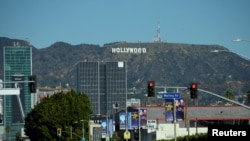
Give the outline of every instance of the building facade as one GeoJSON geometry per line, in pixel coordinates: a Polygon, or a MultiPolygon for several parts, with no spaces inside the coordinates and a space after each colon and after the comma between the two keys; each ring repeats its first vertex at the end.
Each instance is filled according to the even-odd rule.
{"type": "Polygon", "coordinates": [[[126,104],[127,88],[127,62],[114,62],[86,61],[82,61],[77,64],[77,77],[76,88],[77,92],[80,92],[85,94],[89,97],[91,101],[91,105],[93,112],[93,114],[100,114],[104,115],[108,114],[112,114],[113,110],[113,104],[119,104],[120,106],[125,108],[126,104]]]}
{"type": "Polygon", "coordinates": [[[5,129],[5,131],[3,135],[5,140],[12,140],[16,139],[16,134],[22,130],[20,129],[24,127],[25,120],[25,116],[31,111],[31,95],[29,91],[29,86],[28,82],[24,82],[29,80],[29,77],[32,73],[32,48],[30,47],[18,46],[5,46],[4,49],[3,53],[4,59],[4,87],[6,88],[10,88],[19,87],[20,89],[20,95],[7,95],[3,96],[4,105],[3,106],[4,112],[3,117],[3,125],[5,129]],[[15,83],[12,82],[14,81],[15,83]]]}

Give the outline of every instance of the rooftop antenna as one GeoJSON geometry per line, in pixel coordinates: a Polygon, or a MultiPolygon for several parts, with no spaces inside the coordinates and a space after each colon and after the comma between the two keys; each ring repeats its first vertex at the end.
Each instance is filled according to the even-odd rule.
{"type": "Polygon", "coordinates": [[[161,42],[160,29],[160,22],[158,20],[157,33],[155,37],[154,35],[154,40],[152,41],[157,42],[161,42]]]}
{"type": "Polygon", "coordinates": [[[29,39],[27,38],[25,38],[26,43],[29,45],[30,45],[29,39]]]}
{"type": "Polygon", "coordinates": [[[19,42],[14,42],[14,47],[19,47],[19,42]]]}

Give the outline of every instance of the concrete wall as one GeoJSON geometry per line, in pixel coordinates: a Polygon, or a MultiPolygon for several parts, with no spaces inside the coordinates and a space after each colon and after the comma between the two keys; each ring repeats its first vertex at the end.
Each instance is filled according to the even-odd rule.
{"type": "MultiPolygon", "coordinates": [[[[174,130],[174,124],[170,124],[164,123],[166,124],[162,123],[164,124],[159,124],[157,129],[156,130],[156,140],[165,139],[173,139],[175,137],[174,130]]],[[[199,133],[207,133],[208,129],[207,127],[191,128],[189,128],[189,133],[187,128],[180,128],[178,122],[176,125],[176,137],[181,136],[192,135],[196,134],[196,130],[198,134],[199,133]]]]}

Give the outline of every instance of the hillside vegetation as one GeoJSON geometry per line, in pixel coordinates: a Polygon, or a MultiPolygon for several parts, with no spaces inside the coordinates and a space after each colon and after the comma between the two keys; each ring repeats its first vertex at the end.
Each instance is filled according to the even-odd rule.
{"type": "MultiPolygon", "coordinates": [[[[127,61],[128,65],[127,69],[128,73],[128,89],[134,88],[135,92],[141,94],[145,92],[146,86],[148,80],[154,80],[158,86],[188,86],[190,82],[194,81],[198,82],[199,88],[202,88],[218,92],[222,92],[229,89],[238,94],[243,94],[250,89],[249,83],[250,79],[250,62],[231,52],[225,47],[217,45],[198,45],[192,44],[170,43],[135,43],[119,42],[109,43],[102,46],[89,44],[72,45],[64,42],[57,42],[46,48],[38,49],[30,45],[33,49],[33,73],[37,75],[38,83],[39,86],[49,86],[53,87],[58,86],[61,82],[62,86],[68,85],[74,89],[76,80],[75,66],[80,61],[127,61]],[[146,53],[112,53],[112,48],[146,48],[146,53]],[[223,52],[212,52],[215,50],[223,50],[223,52]]],[[[26,41],[2,37],[0,40],[0,53],[1,61],[0,65],[3,66],[3,46],[12,46],[15,42],[19,42],[19,45],[28,45],[26,41]]],[[[0,72],[0,77],[3,78],[3,68],[0,72]]]]}

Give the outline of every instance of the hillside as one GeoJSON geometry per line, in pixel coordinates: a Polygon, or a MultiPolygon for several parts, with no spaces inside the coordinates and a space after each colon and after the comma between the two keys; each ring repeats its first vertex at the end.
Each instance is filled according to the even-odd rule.
{"type": "MultiPolygon", "coordinates": [[[[246,93],[246,91],[250,89],[249,83],[250,79],[250,62],[231,52],[225,47],[217,45],[201,45],[172,43],[137,43],[117,42],[105,44],[103,47],[96,45],[86,44],[72,45],[62,42],[57,42],[46,48],[38,49],[33,46],[33,73],[37,75],[38,85],[43,86],[49,86],[53,87],[57,86],[61,83],[64,87],[67,83],[71,87],[75,88],[75,66],[78,61],[88,60],[89,61],[128,61],[128,87],[136,89],[138,93],[142,93],[146,86],[147,80],[156,80],[156,85],[179,86],[188,86],[191,81],[197,81],[200,87],[200,88],[213,89],[216,91],[223,91],[230,89],[238,93],[246,93]],[[122,50],[127,48],[142,48],[147,51],[144,53],[122,53],[122,50]],[[112,53],[112,48],[120,48],[121,53],[112,53]],[[212,52],[214,50],[225,50],[222,52],[216,53],[212,52]],[[246,85],[232,85],[236,83],[239,84],[243,83],[246,85]],[[215,86],[221,86],[218,88],[215,86]]],[[[3,47],[11,45],[15,42],[19,42],[20,45],[27,45],[27,42],[20,40],[1,37],[0,40],[0,49],[1,64],[0,78],[3,78],[3,47]]]]}

